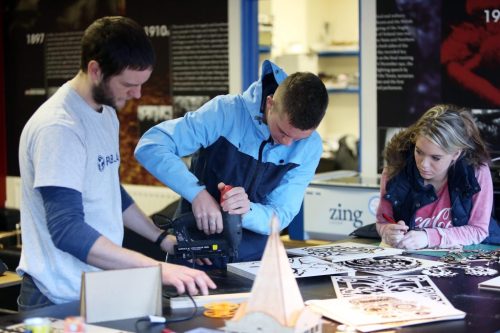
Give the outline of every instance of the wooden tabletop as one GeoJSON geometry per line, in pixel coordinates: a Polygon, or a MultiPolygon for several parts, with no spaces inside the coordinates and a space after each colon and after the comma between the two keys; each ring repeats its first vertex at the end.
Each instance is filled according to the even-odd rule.
{"type": "Polygon", "coordinates": [[[0,277],[0,288],[7,287],[20,284],[22,279],[17,273],[11,271],[7,271],[2,275],[0,277]]]}
{"type": "Polygon", "coordinates": [[[311,239],[307,240],[294,240],[289,238],[289,235],[284,235],[280,237],[286,249],[293,248],[306,247],[324,245],[335,243],[350,242],[377,245],[380,243],[380,240],[363,238],[349,238],[335,241],[331,240],[315,240],[311,239]]]}

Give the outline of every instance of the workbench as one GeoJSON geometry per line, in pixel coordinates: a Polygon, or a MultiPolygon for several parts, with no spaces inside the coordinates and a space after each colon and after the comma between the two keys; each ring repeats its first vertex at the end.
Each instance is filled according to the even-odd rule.
{"type": "MultiPolygon", "coordinates": [[[[500,294],[496,291],[478,290],[478,283],[493,277],[491,276],[469,276],[461,273],[455,277],[443,278],[431,278],[436,285],[455,307],[467,313],[466,319],[431,323],[398,328],[397,333],[426,333],[451,332],[455,333],[474,332],[488,333],[500,330],[500,294]]],[[[21,322],[24,318],[36,316],[53,317],[63,319],[68,316],[79,315],[79,301],[66,304],[58,305],[16,315],[0,317],[0,326],[5,326],[21,322]]],[[[304,300],[334,298],[335,294],[329,275],[317,277],[297,279],[298,284],[304,300]]],[[[203,316],[203,309],[198,309],[195,316],[187,321],[167,324],[167,328],[177,332],[183,332],[200,327],[216,329],[222,327],[225,322],[221,319],[213,319],[203,316]]],[[[215,270],[208,273],[221,288],[226,284],[240,286],[242,291],[248,291],[253,281],[225,271],[215,270]]],[[[100,323],[99,325],[117,329],[135,331],[135,325],[136,319],[131,319],[100,323]]],[[[171,319],[187,316],[192,313],[192,309],[185,309],[171,310],[165,300],[164,304],[163,315],[171,319]]],[[[149,326],[142,322],[140,332],[161,332],[164,327],[162,324],[149,326]]],[[[325,321],[323,332],[335,332],[336,322],[325,321]]],[[[436,258],[414,254],[409,255],[436,260],[436,258]]],[[[496,263],[489,267],[500,270],[500,264],[496,263]]],[[[374,242],[359,239],[358,242],[374,242]]]]}

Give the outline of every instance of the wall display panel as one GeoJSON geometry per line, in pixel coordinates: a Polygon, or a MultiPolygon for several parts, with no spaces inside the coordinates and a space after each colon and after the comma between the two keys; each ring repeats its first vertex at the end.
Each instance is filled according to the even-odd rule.
{"type": "Polygon", "coordinates": [[[157,57],[155,68],[150,78],[142,88],[142,99],[129,101],[118,113],[120,119],[121,165],[120,169],[122,182],[136,184],[160,184],[136,162],[133,153],[140,136],[151,126],[161,121],[181,116],[186,112],[196,109],[214,96],[229,93],[229,83],[228,1],[179,0],[169,1],[137,0],[105,0],[96,1],[11,1],[6,4],[4,25],[5,39],[5,77],[8,175],[19,176],[17,153],[20,134],[24,125],[34,111],[64,83],[75,75],[79,68],[80,39],[85,28],[97,18],[109,15],[121,15],[130,17],[142,25],[152,41],[157,57]]]}
{"type": "MultiPolygon", "coordinates": [[[[381,171],[382,163],[381,152],[386,142],[398,129],[408,126],[414,122],[429,108],[438,103],[451,103],[470,108],[484,136],[491,148],[493,157],[500,157],[500,75],[500,0],[423,0],[418,2],[401,0],[377,0],[375,7],[362,1],[362,13],[376,18],[376,68],[363,68],[363,76],[365,71],[376,71],[376,101],[363,100],[363,105],[377,105],[377,128],[367,132],[378,137],[377,172],[381,171]]],[[[362,34],[367,31],[362,20],[362,34]]]]}
{"type": "MultiPolygon", "coordinates": [[[[0,94],[0,119],[3,121],[0,121],[0,209],[5,207],[6,195],[6,177],[7,173],[6,152],[6,128],[4,120],[5,118],[5,108],[4,95],[0,94]]],[[[4,53],[3,36],[3,15],[0,15],[0,82],[0,91],[4,91],[4,66],[3,57],[4,53]]]]}
{"type": "Polygon", "coordinates": [[[440,72],[439,57],[441,1],[421,1],[418,6],[407,2],[396,0],[392,1],[382,0],[377,2],[377,80],[378,122],[379,126],[395,127],[408,125],[418,118],[421,112],[440,100],[440,72]]]}

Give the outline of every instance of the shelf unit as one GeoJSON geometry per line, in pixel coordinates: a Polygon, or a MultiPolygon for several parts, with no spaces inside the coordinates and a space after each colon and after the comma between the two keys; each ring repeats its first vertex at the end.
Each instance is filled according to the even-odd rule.
{"type": "Polygon", "coordinates": [[[259,45],[259,54],[267,54],[271,52],[271,47],[269,46],[263,45],[259,45]]]}
{"type": "Polygon", "coordinates": [[[346,88],[327,88],[328,93],[333,94],[358,94],[359,92],[359,88],[357,87],[348,88],[350,87],[346,88]]]}
{"type": "Polygon", "coordinates": [[[341,50],[334,50],[336,51],[330,50],[332,51],[318,51],[317,53],[318,57],[359,57],[359,51],[355,50],[345,50],[339,51],[341,50]]]}
{"type": "Polygon", "coordinates": [[[318,128],[319,133],[326,142],[335,143],[344,135],[351,135],[360,138],[359,117],[359,103],[360,89],[356,82],[359,77],[360,53],[356,43],[359,39],[359,19],[358,0],[294,0],[291,7],[289,0],[259,0],[259,24],[263,20],[259,27],[259,60],[261,64],[264,59],[270,59],[289,73],[297,71],[309,71],[317,74],[324,73],[325,82],[330,98],[328,109],[325,117],[318,128]],[[338,80],[340,74],[346,74],[347,83],[342,77],[338,80]]]}
{"type": "MultiPolygon", "coordinates": [[[[323,51],[318,51],[317,54],[319,63],[326,58],[348,58],[355,59],[359,63],[359,50],[325,50],[323,51]]],[[[327,91],[331,94],[357,94],[360,92],[358,86],[350,86],[346,86],[348,87],[336,88],[327,87],[327,91]]],[[[321,69],[325,67],[321,63],[318,67],[321,69]]],[[[350,68],[352,69],[354,65],[348,63],[350,68]]],[[[355,64],[356,69],[359,68],[358,64],[355,64]]],[[[343,66],[339,66],[342,68],[343,66]]],[[[338,63],[338,61],[335,62],[338,63]]]]}

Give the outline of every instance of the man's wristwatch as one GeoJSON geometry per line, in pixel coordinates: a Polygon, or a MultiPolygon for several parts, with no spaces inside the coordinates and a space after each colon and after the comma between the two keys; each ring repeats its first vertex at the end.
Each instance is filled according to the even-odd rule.
{"type": "Polygon", "coordinates": [[[161,246],[162,241],[166,238],[169,233],[167,230],[164,230],[158,237],[154,243],[159,246],[161,246]]]}

